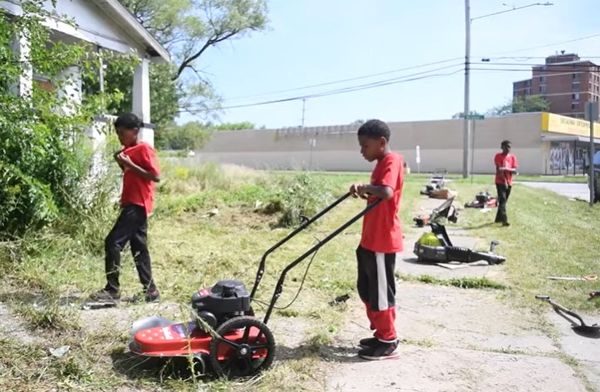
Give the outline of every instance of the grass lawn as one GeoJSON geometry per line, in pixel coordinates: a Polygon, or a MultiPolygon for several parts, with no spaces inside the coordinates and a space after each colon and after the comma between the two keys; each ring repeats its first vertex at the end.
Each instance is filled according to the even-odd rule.
{"type": "MultiPolygon", "coordinates": [[[[287,214],[292,220],[300,214],[312,215],[316,209],[344,193],[351,183],[368,181],[367,173],[270,173],[211,165],[196,169],[170,166],[164,162],[164,180],[159,187],[156,214],[151,218],[149,237],[155,278],[165,301],[186,304],[194,291],[224,278],[240,279],[251,288],[261,254],[292,229],[277,226],[287,214]]],[[[151,390],[198,390],[198,385],[165,372],[135,379],[117,371],[109,358],[125,350],[128,331],[107,329],[102,333],[87,336],[81,327],[81,313],[78,308],[59,306],[61,298],[68,294],[86,295],[103,285],[102,240],[119,212],[112,210],[90,225],[82,222],[78,235],[66,235],[53,228],[31,236],[20,244],[2,244],[0,270],[3,290],[0,299],[22,316],[37,333],[46,336],[52,347],[71,345],[71,355],[60,359],[48,358],[46,346],[37,344],[28,350],[4,337],[0,338],[0,385],[9,390],[112,390],[124,385],[151,390]],[[30,299],[36,294],[46,298],[45,306],[35,306],[30,299]]],[[[508,258],[505,266],[509,279],[507,294],[519,306],[538,308],[544,306],[533,299],[534,294],[548,294],[569,307],[598,313],[600,302],[585,301],[588,291],[600,289],[600,282],[555,282],[545,278],[551,275],[582,275],[600,272],[596,245],[599,241],[600,207],[590,208],[586,203],[571,201],[551,193],[516,184],[509,203],[510,229],[491,224],[493,213],[483,214],[478,210],[462,210],[458,224],[479,238],[500,240],[499,252],[508,258]]],[[[303,338],[308,348],[306,355],[280,362],[252,385],[254,390],[320,389],[318,354],[309,347],[331,341],[343,320],[344,307],[331,307],[326,304],[338,295],[355,292],[355,249],[360,237],[360,224],[355,224],[319,251],[307,275],[302,293],[290,308],[276,311],[272,318],[296,323],[296,316],[310,321],[303,338]]],[[[260,316],[263,309],[259,301],[268,301],[281,269],[294,258],[362,208],[363,202],[353,199],[345,202],[315,225],[269,257],[265,276],[258,291],[255,309],[260,316]]],[[[407,177],[402,204],[401,218],[408,234],[420,197],[418,192],[428,176],[412,175],[407,177]]],[[[492,176],[474,176],[473,180],[454,178],[449,187],[459,191],[458,206],[471,200],[478,191],[494,189],[492,176]]],[[[307,263],[308,259],[288,274],[283,294],[277,305],[288,305],[300,287],[307,263]]],[[[126,294],[137,293],[139,284],[128,254],[123,261],[122,285],[126,294]]],[[[248,389],[248,385],[208,379],[201,384],[208,390],[248,389]]],[[[188,319],[183,306],[179,319],[188,319]]]]}

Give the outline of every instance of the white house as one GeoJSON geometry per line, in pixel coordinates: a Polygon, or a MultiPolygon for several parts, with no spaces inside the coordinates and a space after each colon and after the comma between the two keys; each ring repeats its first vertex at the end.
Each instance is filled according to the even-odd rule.
{"type": "MultiPolygon", "coordinates": [[[[149,62],[170,62],[170,55],[133,16],[116,0],[58,0],[54,9],[51,1],[45,1],[48,10],[55,10],[54,17],[46,19],[45,23],[51,30],[52,39],[69,43],[82,41],[90,43],[101,49],[124,53],[135,53],[141,60],[135,71],[132,89],[133,93],[133,104],[132,111],[138,115],[144,123],[144,127],[141,131],[141,139],[153,145],[154,135],[150,114],[149,62]],[[65,22],[64,17],[74,21],[75,25],[65,22]]],[[[36,77],[34,70],[27,66],[28,61],[29,47],[26,37],[22,36],[14,42],[14,50],[18,52],[21,60],[24,65],[22,74],[15,88],[17,94],[26,95],[31,91],[33,81],[36,77]]],[[[63,70],[63,77],[69,81],[59,94],[64,94],[75,103],[81,102],[81,83],[80,70],[76,65],[63,70]]],[[[14,15],[20,15],[22,12],[19,0],[0,0],[0,7],[14,15]]],[[[103,134],[98,131],[100,125],[107,120],[106,113],[98,113],[98,124],[90,130],[90,136],[98,145],[102,142],[103,134]]],[[[100,77],[102,86],[102,75],[100,77]]]]}

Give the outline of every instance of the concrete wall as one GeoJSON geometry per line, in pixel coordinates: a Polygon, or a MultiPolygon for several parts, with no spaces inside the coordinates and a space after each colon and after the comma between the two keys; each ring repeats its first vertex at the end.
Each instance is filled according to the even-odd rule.
{"type": "MultiPolygon", "coordinates": [[[[238,164],[261,169],[297,169],[359,171],[372,169],[372,165],[364,160],[360,154],[356,134],[359,125],[345,125],[341,126],[216,132],[210,141],[193,159],[198,162],[212,161],[238,164]]],[[[389,122],[392,131],[391,140],[392,149],[401,153],[413,171],[432,171],[441,167],[451,172],[462,172],[463,120],[442,120],[415,122],[389,122]],[[416,145],[422,150],[420,168],[416,162],[416,145]]],[[[474,138],[473,173],[493,173],[495,169],[492,162],[494,154],[500,150],[500,142],[505,139],[513,141],[513,152],[518,156],[521,173],[544,173],[543,151],[541,137],[541,113],[523,113],[504,117],[473,121],[474,138]]]]}

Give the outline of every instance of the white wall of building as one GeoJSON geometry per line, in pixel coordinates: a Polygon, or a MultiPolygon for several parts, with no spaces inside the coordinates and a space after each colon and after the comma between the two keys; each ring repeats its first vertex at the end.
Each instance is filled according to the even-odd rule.
{"type": "MultiPolygon", "coordinates": [[[[373,166],[360,156],[356,133],[359,125],[340,126],[263,130],[229,131],[215,132],[205,147],[197,152],[193,159],[197,162],[209,161],[238,164],[261,169],[301,169],[355,171],[369,170],[373,166]]],[[[473,173],[494,173],[493,156],[500,151],[501,140],[508,139],[513,142],[513,151],[519,159],[521,173],[544,173],[543,144],[541,137],[541,113],[525,113],[505,117],[474,121],[474,136],[473,173]]],[[[442,168],[452,172],[462,172],[462,120],[440,120],[415,122],[390,122],[392,149],[401,153],[413,172],[417,171],[416,146],[419,145],[421,158],[420,171],[427,172],[442,168]]]]}

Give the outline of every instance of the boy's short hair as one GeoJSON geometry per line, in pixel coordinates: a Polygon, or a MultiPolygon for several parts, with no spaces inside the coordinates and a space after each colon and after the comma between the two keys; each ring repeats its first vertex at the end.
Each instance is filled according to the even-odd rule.
{"type": "Polygon", "coordinates": [[[140,119],[134,114],[129,112],[130,113],[124,113],[118,116],[118,117],[114,122],[114,127],[117,128],[133,129],[138,128],[138,129],[142,127],[142,123],[140,119]]]}
{"type": "Polygon", "coordinates": [[[376,139],[383,137],[389,142],[390,136],[390,130],[388,125],[384,122],[380,120],[376,119],[371,119],[364,123],[358,130],[358,136],[365,136],[369,138],[376,139]]]}
{"type": "Polygon", "coordinates": [[[501,147],[508,146],[506,147],[511,147],[511,141],[509,140],[503,140],[501,143],[501,147]]]}

